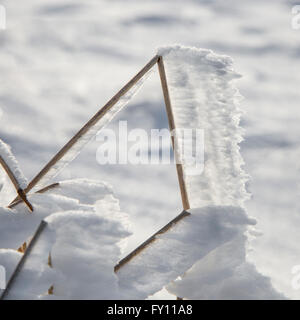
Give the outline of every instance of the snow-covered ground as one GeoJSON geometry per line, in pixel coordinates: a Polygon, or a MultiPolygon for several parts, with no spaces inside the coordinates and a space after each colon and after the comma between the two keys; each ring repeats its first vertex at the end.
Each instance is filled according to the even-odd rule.
{"type": "MultiPolygon", "coordinates": [[[[164,44],[177,43],[212,49],[218,53],[231,55],[234,59],[235,69],[244,76],[237,84],[245,99],[241,105],[245,112],[242,123],[246,130],[245,140],[240,147],[246,164],[245,170],[253,177],[248,186],[253,196],[247,203],[248,213],[259,221],[257,226],[264,234],[252,243],[254,249],[249,258],[263,274],[270,276],[274,287],[292,298],[300,298],[300,291],[292,288],[292,267],[300,264],[299,244],[300,240],[299,226],[300,222],[298,199],[299,166],[297,160],[300,153],[298,100],[300,100],[299,83],[300,30],[292,30],[291,23],[293,1],[279,0],[182,1],[170,0],[85,1],[31,0],[24,2],[2,0],[1,4],[7,9],[7,30],[0,30],[0,107],[3,111],[0,129],[1,139],[10,144],[27,178],[32,178],[59,148],[126,82],[154,55],[157,47],[164,44]]],[[[114,165],[98,166],[95,154],[100,143],[94,140],[62,174],[63,178],[83,177],[107,181],[113,185],[116,195],[120,200],[121,210],[129,214],[134,234],[127,249],[129,251],[181,211],[181,205],[175,167],[171,165],[114,165]]],[[[127,119],[129,128],[167,128],[167,123],[159,79],[156,71],[125,111],[119,114],[110,127],[117,128],[118,120],[127,119]]]]}

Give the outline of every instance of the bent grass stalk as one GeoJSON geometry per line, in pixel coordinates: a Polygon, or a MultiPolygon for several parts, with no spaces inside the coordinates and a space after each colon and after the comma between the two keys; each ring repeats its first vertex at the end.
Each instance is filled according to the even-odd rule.
{"type": "Polygon", "coordinates": [[[16,190],[20,201],[24,201],[24,202],[27,206],[31,212],[33,212],[33,208],[31,204],[28,200],[24,191],[21,187],[20,184],[12,171],[9,166],[1,156],[0,157],[0,163],[4,169],[10,179],[16,190]]]}

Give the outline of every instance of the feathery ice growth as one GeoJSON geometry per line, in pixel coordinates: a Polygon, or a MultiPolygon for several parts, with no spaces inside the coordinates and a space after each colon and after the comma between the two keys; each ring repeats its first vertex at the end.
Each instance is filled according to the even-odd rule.
{"type": "MultiPolygon", "coordinates": [[[[158,55],[163,57],[176,128],[196,128],[204,130],[204,153],[202,174],[195,174],[193,164],[185,156],[180,135],[175,137],[178,147],[177,152],[183,163],[184,178],[191,207],[189,214],[164,233],[157,236],[155,240],[114,273],[114,268],[123,256],[126,240],[130,235],[130,224],[128,215],[122,212],[111,188],[106,183],[81,179],[60,182],[58,186],[42,194],[31,192],[28,197],[36,210],[30,215],[22,202],[10,210],[5,207],[14,196],[13,189],[9,192],[2,192],[9,189],[10,182],[2,171],[0,186],[1,203],[0,214],[0,264],[6,268],[8,280],[25,253],[16,251],[24,242],[28,243],[43,219],[46,223],[46,227],[28,256],[5,298],[14,299],[144,299],[166,287],[170,293],[186,299],[279,299],[285,298],[273,288],[270,279],[260,274],[253,265],[247,261],[248,240],[256,234],[254,227],[256,221],[248,216],[244,208],[244,203],[248,196],[245,185],[248,178],[242,168],[243,162],[239,150],[243,132],[239,124],[241,112],[239,106],[240,96],[233,80],[240,77],[232,68],[232,60],[228,57],[216,54],[209,50],[176,46],[171,46],[158,49],[158,55]]],[[[103,120],[93,127],[53,169],[46,178],[52,178],[59,169],[73,159],[87,141],[122,109],[145,80],[146,74],[108,114],[103,120]]],[[[18,168],[17,163],[7,147],[0,143],[0,155],[5,158],[22,185],[26,185],[26,181],[18,168]]],[[[45,187],[45,180],[41,180],[38,187],[45,187]]],[[[187,147],[195,142],[192,136],[187,147]]]]}

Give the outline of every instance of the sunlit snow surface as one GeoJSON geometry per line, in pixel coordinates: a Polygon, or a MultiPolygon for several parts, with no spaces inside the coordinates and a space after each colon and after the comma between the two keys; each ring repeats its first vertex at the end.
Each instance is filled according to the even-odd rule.
{"type": "MultiPolygon", "coordinates": [[[[3,112],[0,129],[1,139],[10,145],[27,178],[32,178],[65,142],[153,56],[156,47],[166,44],[175,43],[208,48],[234,58],[235,70],[244,76],[237,84],[245,99],[240,108],[246,112],[242,117],[242,125],[246,130],[245,140],[240,147],[246,166],[245,171],[252,176],[249,186],[253,198],[247,202],[247,212],[258,219],[257,227],[264,233],[252,243],[254,250],[248,255],[260,272],[271,277],[273,285],[290,297],[300,298],[300,292],[291,288],[292,267],[299,264],[300,223],[298,199],[299,164],[299,83],[299,31],[291,28],[291,9],[293,1],[244,0],[216,1],[136,1],[82,1],[30,0],[22,2],[4,0],[1,4],[7,8],[7,30],[0,30],[0,67],[1,71],[0,106],[3,112]]],[[[98,166],[95,157],[98,142],[93,142],[63,174],[63,178],[85,177],[107,181],[113,185],[123,211],[130,213],[134,234],[127,249],[128,252],[181,211],[181,206],[177,183],[176,173],[173,166],[124,166],[120,165],[98,166]]],[[[157,74],[153,74],[144,87],[118,119],[129,119],[128,128],[167,128],[161,91],[157,74]]],[[[117,121],[109,126],[116,129],[117,121]]]]}

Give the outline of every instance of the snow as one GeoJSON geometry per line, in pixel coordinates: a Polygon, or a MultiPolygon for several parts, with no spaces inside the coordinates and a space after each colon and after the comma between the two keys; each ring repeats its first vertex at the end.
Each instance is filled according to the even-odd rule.
{"type": "MultiPolygon", "coordinates": [[[[55,275],[53,271],[48,265],[48,258],[50,247],[50,241],[40,241],[40,238],[33,251],[30,253],[30,257],[25,263],[19,274],[16,278],[8,294],[4,299],[16,299],[29,300],[36,299],[42,296],[46,296],[48,289],[50,288],[49,283],[52,283],[55,278],[55,275]]],[[[12,249],[9,251],[11,258],[14,257],[15,253],[12,249]]],[[[0,261],[2,265],[2,260],[1,249],[0,254],[0,261]]],[[[9,267],[15,269],[16,265],[13,264],[9,267]]],[[[49,236],[45,231],[43,235],[49,236]]]]}
{"type": "Polygon", "coordinates": [[[242,141],[242,130],[239,124],[241,112],[238,103],[240,96],[236,87],[232,80],[241,77],[233,69],[231,57],[216,54],[210,50],[185,47],[177,45],[165,47],[158,49],[158,54],[163,56],[176,128],[185,129],[202,129],[204,133],[204,160],[197,164],[200,168],[198,174],[195,163],[189,161],[183,152],[187,145],[196,145],[203,150],[202,141],[195,141],[196,135],[188,137],[178,136],[178,142],[179,152],[182,157],[183,166],[188,195],[191,208],[195,208],[207,205],[224,205],[243,206],[245,201],[249,197],[244,187],[248,177],[241,168],[244,162],[241,157],[238,144],[242,141]]]}
{"type": "MultiPolygon", "coordinates": [[[[30,201],[34,207],[34,212],[28,215],[28,211],[22,202],[12,210],[4,208],[1,208],[1,231],[0,242],[2,248],[11,248],[18,249],[22,243],[31,237],[42,219],[55,212],[60,211],[76,209],[81,210],[90,210],[91,205],[80,203],[75,194],[71,197],[63,196],[59,194],[59,190],[54,190],[56,191],[45,194],[34,194],[29,197],[30,201]]],[[[100,199],[105,196],[105,191],[102,195],[99,191],[98,195],[100,199]]],[[[82,187],[84,187],[85,183],[82,183],[82,187]]]]}
{"type": "Polygon", "coordinates": [[[34,194],[29,197],[36,211],[29,215],[22,203],[12,210],[1,208],[0,217],[0,264],[8,269],[8,278],[16,266],[20,254],[16,250],[23,242],[33,236],[42,219],[46,221],[47,225],[21,271],[7,297],[9,299],[93,299],[122,298],[121,294],[117,289],[117,278],[114,273],[113,268],[120,258],[127,238],[130,234],[127,215],[120,212],[119,203],[114,197],[110,187],[101,182],[80,179],[78,180],[61,182],[59,187],[53,189],[44,194],[34,194]],[[55,292],[53,296],[48,296],[47,291],[53,284],[55,292]],[[48,265],[48,256],[51,251],[52,269],[48,265]]]}
{"type": "MultiPolygon", "coordinates": [[[[164,286],[178,277],[181,276],[199,260],[204,258],[208,254],[216,249],[221,247],[226,243],[235,239],[239,243],[238,241],[246,230],[248,225],[254,225],[256,221],[248,217],[242,208],[230,206],[208,206],[190,210],[191,215],[182,219],[167,232],[158,236],[156,240],[128,262],[117,272],[120,288],[125,292],[127,296],[137,299],[144,299],[158,291],[164,286]]],[[[211,274],[214,278],[214,283],[218,281],[217,275],[211,274]]]]}
{"type": "Polygon", "coordinates": [[[48,224],[22,270],[8,296],[9,299],[117,299],[124,298],[118,290],[118,283],[113,268],[120,257],[121,252],[118,242],[129,235],[121,223],[103,217],[98,213],[91,211],[73,211],[58,212],[49,216],[46,220],[48,224]],[[53,296],[45,294],[51,286],[55,287],[53,296]],[[51,251],[52,269],[48,265],[48,256],[51,251]]]}
{"type": "MultiPolygon", "coordinates": [[[[1,266],[3,266],[5,268],[6,282],[11,276],[15,268],[15,267],[19,261],[21,259],[22,255],[21,253],[15,250],[9,249],[2,249],[1,247],[0,252],[0,256],[1,266]]],[[[2,291],[0,288],[0,295],[2,291]]]]}
{"type": "Polygon", "coordinates": [[[276,291],[272,285],[270,279],[258,272],[255,266],[251,263],[247,262],[247,255],[248,239],[246,235],[241,233],[237,235],[231,240],[213,250],[206,256],[193,265],[191,269],[186,272],[184,276],[179,278],[167,286],[169,292],[179,297],[195,300],[203,299],[208,300],[269,300],[286,299],[284,295],[276,291]]]}
{"type": "Polygon", "coordinates": [[[50,229],[55,230],[56,238],[55,244],[52,247],[53,263],[54,269],[60,272],[63,278],[54,282],[55,295],[70,299],[119,299],[123,297],[118,289],[118,280],[114,272],[114,266],[120,258],[121,252],[120,247],[117,245],[122,238],[126,238],[129,234],[121,223],[117,221],[112,221],[108,217],[104,218],[99,214],[83,212],[79,212],[75,213],[71,212],[58,213],[48,218],[50,229]]]}

